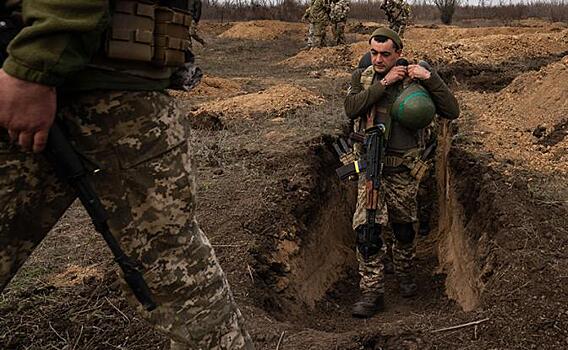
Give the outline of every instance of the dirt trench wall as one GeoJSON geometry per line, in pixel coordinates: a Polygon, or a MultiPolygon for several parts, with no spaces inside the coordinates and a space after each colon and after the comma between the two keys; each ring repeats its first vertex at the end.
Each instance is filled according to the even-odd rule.
{"type": "Polygon", "coordinates": [[[479,306],[486,283],[493,274],[495,256],[490,248],[492,237],[504,229],[502,209],[496,207],[495,194],[492,180],[498,176],[491,168],[484,166],[483,159],[476,158],[451,142],[451,134],[449,126],[445,126],[441,132],[438,157],[437,176],[439,192],[439,215],[438,250],[439,270],[446,274],[446,294],[460,305],[464,311],[472,311],[479,306]]]}
{"type": "Polygon", "coordinates": [[[440,137],[440,150],[437,161],[438,166],[436,174],[440,196],[439,201],[439,223],[438,256],[441,271],[447,273],[446,284],[446,292],[448,297],[458,302],[465,311],[472,311],[479,304],[479,297],[482,287],[478,277],[479,273],[475,261],[475,251],[474,242],[470,239],[465,226],[464,208],[457,198],[453,183],[457,180],[453,170],[449,168],[448,160],[451,144],[451,138],[448,125],[444,125],[440,137]]]}
{"type": "Polygon", "coordinates": [[[309,154],[305,156],[304,162],[310,166],[301,174],[297,174],[300,190],[304,193],[300,201],[287,197],[286,204],[289,211],[283,214],[288,224],[280,230],[285,233],[272,237],[257,248],[253,255],[256,261],[254,268],[261,280],[259,287],[259,302],[267,311],[287,319],[300,317],[326,294],[329,288],[345,274],[346,269],[356,263],[353,249],[354,241],[351,226],[351,220],[356,197],[356,188],[354,184],[341,182],[335,174],[335,168],[340,165],[336,156],[331,149],[331,137],[319,145],[309,150],[309,154]]]}

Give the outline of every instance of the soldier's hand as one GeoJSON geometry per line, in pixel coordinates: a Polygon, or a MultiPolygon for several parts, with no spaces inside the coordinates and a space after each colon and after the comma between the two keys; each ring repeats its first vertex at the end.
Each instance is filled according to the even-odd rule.
{"type": "Polygon", "coordinates": [[[35,153],[41,152],[44,148],[47,141],[49,130],[54,120],[56,109],[56,89],[53,87],[22,80],[18,79],[7,74],[0,68],[0,127],[7,129],[13,142],[17,142],[24,150],[31,151],[35,153]]]}
{"type": "Polygon", "coordinates": [[[386,85],[392,85],[392,84],[405,78],[407,74],[407,67],[405,66],[396,66],[392,67],[384,78],[386,85]]]}
{"type": "Polygon", "coordinates": [[[419,65],[415,64],[408,66],[408,74],[410,78],[420,80],[425,80],[430,78],[431,74],[427,69],[419,65]]]}

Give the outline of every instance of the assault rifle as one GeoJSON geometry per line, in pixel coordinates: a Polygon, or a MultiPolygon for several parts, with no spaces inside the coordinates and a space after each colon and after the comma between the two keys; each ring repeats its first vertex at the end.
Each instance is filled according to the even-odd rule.
{"type": "MultiPolygon", "coordinates": [[[[355,160],[336,169],[336,173],[341,180],[347,179],[351,176],[364,172],[366,169],[367,161],[363,159],[361,160],[355,160]]],[[[428,158],[436,148],[437,142],[434,141],[426,147],[419,160],[411,171],[411,175],[417,179],[422,179],[429,168],[426,162],[428,158]]],[[[333,145],[340,158],[347,152],[340,148],[337,145],[333,145]]],[[[349,139],[359,142],[359,133],[352,133],[349,139]]],[[[342,140],[342,145],[346,142],[342,140]]]]}
{"type": "MultiPolygon", "coordinates": [[[[363,242],[371,242],[375,240],[371,237],[377,237],[380,233],[380,226],[375,221],[376,213],[378,208],[380,183],[384,164],[385,142],[386,125],[382,123],[375,124],[375,110],[373,109],[369,114],[367,118],[367,125],[365,141],[366,153],[367,157],[366,164],[366,209],[367,223],[362,227],[361,238],[363,242]]],[[[364,244],[361,253],[366,260],[371,255],[369,251],[369,244],[364,244]]]]}
{"type": "Polygon", "coordinates": [[[87,179],[87,171],[83,163],[64,134],[57,120],[50,129],[47,143],[45,151],[47,157],[55,167],[56,173],[61,179],[69,183],[76,191],[78,197],[91,218],[95,229],[100,233],[111,250],[124,275],[125,280],[138,301],[143,305],[146,310],[150,311],[156,308],[156,303],[153,301],[151,293],[143,277],[138,264],[124,253],[119,244],[110,231],[108,224],[108,215],[99,198],[87,179]]]}
{"type": "MultiPolygon", "coordinates": [[[[110,231],[108,224],[108,215],[96,193],[91,186],[87,179],[87,171],[79,156],[66,137],[57,119],[50,130],[45,152],[47,157],[54,166],[58,177],[67,182],[75,189],[80,200],[91,218],[95,228],[103,237],[113,254],[124,275],[124,279],[137,299],[147,311],[151,311],[156,308],[156,304],[153,300],[151,293],[142,275],[139,265],[126,255],[110,231]]],[[[7,56],[6,47],[19,31],[22,26],[19,15],[5,14],[4,9],[0,7],[0,68],[7,56]]]]}

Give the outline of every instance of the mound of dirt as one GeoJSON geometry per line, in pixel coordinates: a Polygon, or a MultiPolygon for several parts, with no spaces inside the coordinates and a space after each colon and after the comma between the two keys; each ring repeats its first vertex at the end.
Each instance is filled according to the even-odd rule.
{"type": "Polygon", "coordinates": [[[313,67],[315,68],[345,66],[351,64],[353,54],[350,46],[337,46],[335,47],[331,47],[315,48],[308,50],[301,51],[296,55],[280,62],[279,65],[285,65],[291,67],[299,67],[303,68],[308,67],[313,67]]]}
{"type": "Polygon", "coordinates": [[[302,23],[297,23],[272,20],[258,20],[260,21],[239,22],[229,29],[219,35],[219,37],[224,38],[258,40],[265,40],[263,41],[275,40],[284,36],[292,36],[301,35],[306,29],[306,25],[302,23]]]}
{"type": "MultiPolygon", "coordinates": [[[[476,36],[469,37],[466,31],[474,29],[456,29],[453,35],[443,36],[439,35],[440,40],[429,40],[430,35],[416,35],[411,31],[405,41],[404,55],[411,59],[425,59],[433,63],[451,64],[457,62],[467,62],[473,64],[505,64],[510,61],[514,61],[519,58],[527,58],[544,57],[568,51],[568,29],[557,32],[545,33],[538,32],[530,33],[523,33],[518,35],[502,34],[485,35],[482,41],[476,36]],[[456,36],[467,36],[462,39],[452,39],[456,36]]],[[[366,40],[349,45],[352,55],[350,62],[352,66],[356,65],[362,55],[367,52],[369,46],[366,40]]],[[[424,31],[424,27],[413,31],[424,31]]]]}
{"type": "Polygon", "coordinates": [[[197,96],[202,97],[217,97],[224,96],[224,97],[237,95],[242,92],[240,83],[234,80],[216,77],[204,76],[198,86],[189,92],[172,90],[169,93],[173,96],[180,99],[189,99],[197,96]]]}
{"type": "Polygon", "coordinates": [[[482,27],[468,28],[453,26],[411,26],[406,30],[404,39],[413,41],[418,40],[441,40],[445,42],[451,42],[457,40],[469,38],[478,40],[482,37],[493,35],[517,35],[539,33],[546,33],[559,31],[567,27],[559,24],[548,24],[538,27],[528,26],[506,27],[482,27]]]}
{"type": "Polygon", "coordinates": [[[552,174],[557,173],[568,174],[568,105],[568,100],[566,94],[568,90],[568,55],[562,61],[551,64],[538,71],[526,73],[518,77],[507,87],[493,97],[491,108],[484,110],[479,109],[476,98],[468,102],[469,107],[477,111],[480,116],[479,124],[484,135],[483,147],[493,152],[497,159],[513,162],[515,166],[539,172],[552,174]]]}
{"type": "Polygon", "coordinates": [[[248,117],[261,114],[264,115],[279,115],[291,110],[310,105],[323,103],[323,98],[305,88],[299,86],[287,84],[273,86],[266,90],[227,99],[222,99],[201,105],[197,113],[205,113],[219,115],[225,117],[243,116],[248,117]]]}

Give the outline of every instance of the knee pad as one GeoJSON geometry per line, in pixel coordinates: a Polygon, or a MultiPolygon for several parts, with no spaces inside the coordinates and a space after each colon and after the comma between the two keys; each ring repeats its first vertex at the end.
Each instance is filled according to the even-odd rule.
{"type": "Polygon", "coordinates": [[[392,226],[393,232],[396,240],[404,244],[408,244],[412,243],[414,239],[416,234],[412,223],[393,223],[392,226]]]}
{"type": "Polygon", "coordinates": [[[357,237],[356,242],[358,251],[362,254],[364,258],[367,258],[378,253],[383,245],[383,242],[381,238],[381,229],[380,225],[374,224],[372,228],[365,224],[360,226],[356,229],[357,237]]]}

